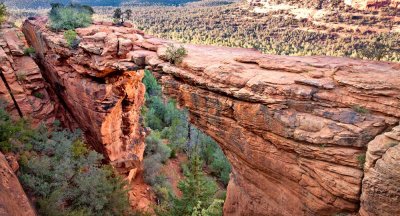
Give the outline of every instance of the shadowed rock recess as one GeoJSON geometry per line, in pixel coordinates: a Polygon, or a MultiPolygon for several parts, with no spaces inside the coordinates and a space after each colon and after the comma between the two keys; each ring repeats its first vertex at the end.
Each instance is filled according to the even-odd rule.
{"type": "Polygon", "coordinates": [[[179,65],[173,65],[164,60],[167,41],[144,35],[141,31],[130,28],[110,26],[105,23],[97,23],[87,28],[77,29],[80,40],[79,48],[70,49],[62,35],[48,31],[45,27],[45,18],[25,21],[23,29],[28,40],[35,49],[39,60],[44,69],[43,75],[73,118],[85,132],[91,144],[104,153],[117,168],[123,171],[135,169],[137,161],[143,159],[143,134],[139,121],[140,109],[144,99],[144,87],[141,81],[143,74],[138,68],[151,69],[162,85],[164,94],[177,100],[178,104],[189,111],[190,121],[217,141],[227,156],[233,167],[224,208],[225,215],[330,215],[347,212],[354,213],[359,211],[361,198],[361,212],[365,215],[388,215],[399,213],[398,158],[400,150],[398,146],[399,139],[397,126],[400,118],[400,64],[327,57],[293,57],[264,55],[255,50],[194,45],[185,45],[188,54],[179,65]],[[365,172],[363,166],[366,154],[365,172]]]}

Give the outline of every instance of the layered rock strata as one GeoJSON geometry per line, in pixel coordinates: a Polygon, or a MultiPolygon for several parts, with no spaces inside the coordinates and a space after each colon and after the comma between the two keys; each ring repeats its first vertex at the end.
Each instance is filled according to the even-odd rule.
{"type": "Polygon", "coordinates": [[[29,201],[22,187],[19,182],[17,177],[14,173],[14,171],[9,165],[7,160],[5,156],[0,152],[0,216],[35,216],[36,213],[29,201]]]}
{"type": "Polygon", "coordinates": [[[112,27],[103,27],[100,34],[92,35],[90,29],[78,31],[80,43],[78,48],[71,48],[62,35],[46,30],[46,18],[39,18],[34,20],[29,20],[24,23],[23,31],[27,39],[36,51],[37,59],[44,68],[43,75],[61,102],[63,106],[77,124],[79,128],[83,130],[87,141],[99,152],[103,153],[107,160],[121,173],[129,174],[133,178],[143,158],[145,131],[142,127],[139,118],[144,98],[145,88],[141,81],[143,76],[143,72],[135,70],[134,63],[124,60],[126,54],[124,49],[131,49],[130,38],[125,38],[137,32],[133,29],[112,27]]]}
{"type": "MultiPolygon", "coordinates": [[[[380,134],[398,124],[400,103],[399,98],[400,64],[360,61],[342,58],[320,57],[292,57],[263,55],[254,51],[190,45],[187,48],[189,54],[178,67],[168,64],[152,64],[158,57],[149,58],[150,67],[158,72],[165,94],[177,99],[178,103],[189,110],[191,121],[219,143],[233,166],[224,209],[225,215],[329,215],[348,212],[358,212],[363,176],[363,159],[368,143],[380,134]]],[[[400,197],[400,192],[382,184],[378,186],[382,197],[400,197]]],[[[380,177],[387,183],[391,181],[392,175],[384,172],[380,177]]],[[[164,47],[158,48],[158,56],[162,58],[164,47]]],[[[389,207],[397,210],[396,204],[389,207]]]]}
{"type": "Polygon", "coordinates": [[[385,216],[400,215],[400,208],[397,207],[400,199],[400,126],[397,126],[390,131],[378,136],[368,144],[368,150],[366,154],[366,161],[364,167],[364,177],[362,187],[361,205],[360,214],[362,216],[385,216]]]}
{"type": "MultiPolygon", "coordinates": [[[[354,213],[359,211],[361,189],[368,192],[368,180],[362,186],[364,157],[370,144],[397,125],[400,117],[400,64],[327,57],[293,57],[264,55],[255,50],[193,45],[185,45],[188,54],[179,65],[173,65],[166,61],[166,44],[171,42],[145,35],[141,32],[130,28],[110,26],[100,23],[87,28],[77,30],[80,39],[79,48],[70,49],[61,34],[52,33],[45,28],[43,19],[28,20],[24,25],[24,33],[37,51],[41,62],[46,69],[45,77],[64,100],[68,110],[85,131],[92,143],[107,154],[113,162],[128,152],[140,157],[141,153],[134,149],[142,144],[126,143],[140,139],[138,118],[144,90],[140,80],[143,74],[134,70],[145,67],[152,70],[161,83],[165,94],[176,99],[179,105],[189,110],[190,121],[218,142],[227,156],[233,167],[224,208],[225,215],[330,215],[349,212],[354,213]]],[[[399,193],[380,183],[380,196],[390,196],[399,197],[399,193]]],[[[379,168],[379,177],[384,182],[393,175],[379,168]]],[[[396,165],[391,160],[381,164],[396,165]]],[[[368,214],[370,207],[362,207],[368,214]]],[[[374,205],[363,200],[362,204],[374,205]]]]}
{"type": "Polygon", "coordinates": [[[24,38],[22,32],[18,29],[8,25],[4,25],[0,30],[0,99],[3,103],[4,108],[15,118],[24,117],[30,120],[34,127],[42,123],[47,124],[53,123],[55,119],[55,107],[46,89],[47,85],[38,66],[29,55],[30,54],[34,55],[33,50],[29,54],[27,51],[29,47],[24,38]]]}

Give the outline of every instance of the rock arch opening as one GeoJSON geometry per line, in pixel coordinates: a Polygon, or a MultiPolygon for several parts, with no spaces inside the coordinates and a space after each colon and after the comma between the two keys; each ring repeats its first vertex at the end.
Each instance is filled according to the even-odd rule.
{"type": "MultiPolygon", "coordinates": [[[[114,166],[130,175],[136,172],[135,161],[141,161],[144,149],[144,132],[139,120],[145,92],[142,82],[143,73],[129,70],[134,67],[150,69],[162,86],[165,95],[176,100],[178,105],[187,109],[190,122],[218,142],[233,167],[224,208],[225,215],[329,215],[345,212],[358,212],[360,205],[360,193],[375,189],[371,185],[361,191],[363,176],[368,174],[363,168],[363,157],[371,157],[374,153],[365,152],[369,144],[391,130],[397,125],[400,117],[400,87],[399,65],[395,63],[364,61],[345,58],[321,57],[298,57],[263,55],[255,50],[195,45],[185,45],[189,55],[178,65],[169,64],[165,59],[165,45],[172,42],[148,36],[136,29],[111,26],[101,23],[76,31],[82,40],[77,50],[71,51],[63,42],[62,36],[46,30],[45,19],[27,20],[24,25],[24,32],[31,45],[35,48],[46,73],[58,74],[57,80],[46,81],[63,83],[66,92],[63,97],[81,127],[95,135],[96,145],[102,145],[114,166]],[[120,76],[109,79],[107,75],[123,70],[120,76]],[[130,110],[122,110],[125,104],[132,105],[130,110]],[[105,109],[100,109],[106,104],[113,104],[105,109]],[[134,145],[130,140],[140,140],[134,145]],[[100,77],[105,82],[97,82],[100,77]],[[62,56],[64,63],[58,61],[62,56]]],[[[371,200],[366,204],[373,206],[380,205],[371,200]]]]}

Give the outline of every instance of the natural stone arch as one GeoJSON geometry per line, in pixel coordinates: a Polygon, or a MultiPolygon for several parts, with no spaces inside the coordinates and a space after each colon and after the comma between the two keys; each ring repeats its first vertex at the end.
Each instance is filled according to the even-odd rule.
{"type": "MultiPolygon", "coordinates": [[[[139,82],[142,73],[132,69],[145,68],[152,70],[162,85],[164,94],[177,99],[178,103],[189,110],[190,121],[218,142],[234,167],[224,210],[226,215],[330,215],[342,212],[358,212],[363,172],[360,163],[369,142],[398,123],[400,90],[399,64],[328,57],[293,57],[264,55],[254,50],[194,45],[185,45],[189,55],[177,66],[164,61],[165,45],[170,42],[149,36],[138,30],[122,27],[107,26],[100,23],[77,31],[82,40],[79,48],[72,52],[63,44],[62,37],[45,29],[43,19],[28,20],[24,25],[25,34],[38,53],[50,81],[62,80],[67,90],[73,92],[73,85],[67,85],[70,78],[76,86],[90,85],[99,92],[91,94],[94,105],[107,102],[107,106],[99,111],[83,108],[86,102],[70,103],[71,114],[77,116],[87,115],[95,119],[97,124],[88,126],[88,120],[78,118],[78,123],[88,131],[105,139],[99,139],[96,135],[91,143],[103,149],[106,156],[114,155],[110,160],[121,170],[135,169],[134,161],[141,160],[140,142],[136,145],[125,141],[142,139],[143,134],[137,121],[143,90],[139,82]],[[113,125],[105,119],[121,120],[121,133],[115,133],[103,125],[113,125]],[[129,101],[128,107],[119,106],[122,101],[129,101]],[[118,113],[129,120],[118,119],[118,113]],[[131,156],[133,151],[138,160],[131,156]],[[115,146],[110,140],[117,140],[115,146]],[[110,88],[118,91],[106,91],[110,88]]],[[[74,101],[74,96],[63,94],[62,99],[74,101]]],[[[81,91],[82,98],[88,99],[87,92],[81,91]]]]}

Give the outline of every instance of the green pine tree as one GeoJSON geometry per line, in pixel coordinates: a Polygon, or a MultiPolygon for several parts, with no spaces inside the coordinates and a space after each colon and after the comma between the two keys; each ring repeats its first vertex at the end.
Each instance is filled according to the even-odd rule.
{"type": "Polygon", "coordinates": [[[202,169],[203,163],[197,153],[194,153],[192,156],[188,166],[188,171],[186,174],[186,178],[180,182],[178,187],[182,192],[182,198],[175,198],[173,201],[173,208],[170,215],[178,215],[187,216],[191,216],[196,207],[202,209],[207,209],[212,203],[214,199],[214,196],[217,190],[217,186],[215,182],[207,178],[204,173],[202,169]]]}

